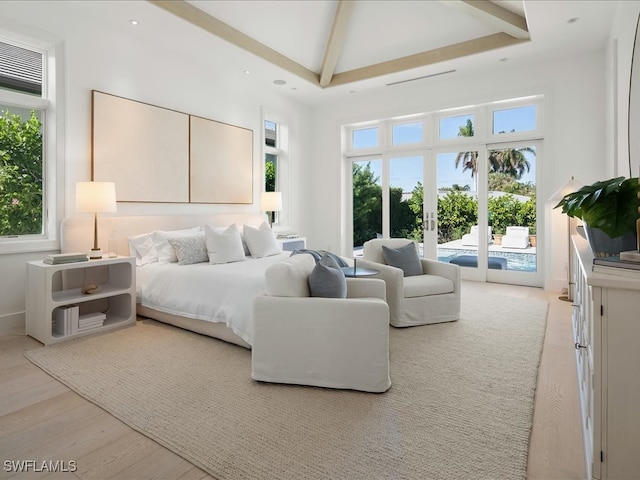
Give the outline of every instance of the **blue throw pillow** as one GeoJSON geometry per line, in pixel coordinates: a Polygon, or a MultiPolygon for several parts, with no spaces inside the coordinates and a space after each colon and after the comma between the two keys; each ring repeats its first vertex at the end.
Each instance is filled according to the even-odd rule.
{"type": "Polygon", "coordinates": [[[422,265],[416,248],[414,243],[411,242],[404,246],[399,248],[390,248],[386,246],[382,245],[383,256],[387,265],[393,266],[402,269],[405,277],[410,276],[421,275],[423,274],[422,265]]]}
{"type": "Polygon", "coordinates": [[[346,279],[344,273],[334,259],[329,254],[324,254],[318,262],[309,276],[309,289],[312,297],[346,298],[347,290],[346,279]]]}

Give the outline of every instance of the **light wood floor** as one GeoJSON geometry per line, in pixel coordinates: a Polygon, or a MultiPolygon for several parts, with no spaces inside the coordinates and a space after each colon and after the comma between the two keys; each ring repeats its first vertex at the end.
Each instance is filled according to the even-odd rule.
{"type": "MultiPolygon", "coordinates": [[[[203,479],[211,477],[175,454],[125,425],[98,407],[80,397],[29,362],[22,353],[42,345],[29,337],[17,333],[0,337],[0,478],[75,479],[203,479]],[[74,461],[78,469],[72,473],[22,473],[6,472],[4,468],[6,460],[33,460],[39,463],[46,460],[74,461]]],[[[576,373],[570,317],[571,304],[557,300],[557,294],[533,288],[465,282],[462,288],[523,298],[530,297],[549,300],[550,306],[538,381],[528,463],[528,480],[585,479],[576,373]]]]}

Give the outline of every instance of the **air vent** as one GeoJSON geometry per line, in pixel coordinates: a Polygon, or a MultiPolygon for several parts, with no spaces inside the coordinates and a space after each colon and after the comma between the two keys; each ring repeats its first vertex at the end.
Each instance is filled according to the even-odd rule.
{"type": "Polygon", "coordinates": [[[386,84],[386,86],[392,86],[396,85],[410,82],[429,78],[456,72],[455,68],[454,70],[450,70],[433,74],[414,78],[390,83],[386,84]]]}

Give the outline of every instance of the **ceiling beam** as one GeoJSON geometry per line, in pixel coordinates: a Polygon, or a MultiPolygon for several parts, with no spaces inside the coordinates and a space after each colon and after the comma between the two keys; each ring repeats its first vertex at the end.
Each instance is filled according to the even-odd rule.
{"type": "Polygon", "coordinates": [[[328,86],[331,82],[347,32],[349,23],[356,0],[340,0],[338,4],[331,32],[325,53],[320,76],[320,86],[324,88],[328,86]]]}
{"type": "Polygon", "coordinates": [[[319,75],[285,56],[248,36],[216,18],[197,8],[183,0],[147,0],[151,3],[202,29],[239,47],[314,84],[319,86],[319,75]]]}
{"type": "Polygon", "coordinates": [[[330,86],[335,86],[368,79],[383,75],[390,74],[438,63],[503,47],[524,43],[529,40],[516,38],[505,33],[498,33],[462,42],[373,65],[336,74],[333,76],[330,86]]]}
{"type": "Polygon", "coordinates": [[[488,0],[448,0],[444,1],[440,0],[442,4],[449,7],[465,13],[490,26],[498,30],[520,39],[530,39],[526,18],[508,10],[488,0]]]}

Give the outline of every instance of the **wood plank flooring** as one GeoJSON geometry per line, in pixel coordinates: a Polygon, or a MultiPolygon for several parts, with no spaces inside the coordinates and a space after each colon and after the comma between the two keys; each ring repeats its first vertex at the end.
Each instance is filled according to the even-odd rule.
{"type": "MultiPolygon", "coordinates": [[[[177,455],[132,429],[50,377],[23,356],[24,352],[42,346],[39,342],[20,334],[0,335],[0,478],[31,479],[173,479],[196,480],[213,478],[177,455]],[[8,472],[3,468],[5,460],[32,460],[38,463],[49,460],[74,461],[78,468],[73,472],[52,473],[31,471],[27,473],[8,472]]],[[[533,288],[473,282],[464,282],[462,291],[473,289],[485,292],[524,298],[528,297],[549,300],[550,306],[538,381],[528,463],[527,479],[532,480],[565,480],[585,478],[576,371],[570,318],[571,304],[557,300],[557,294],[533,288]]]]}

